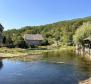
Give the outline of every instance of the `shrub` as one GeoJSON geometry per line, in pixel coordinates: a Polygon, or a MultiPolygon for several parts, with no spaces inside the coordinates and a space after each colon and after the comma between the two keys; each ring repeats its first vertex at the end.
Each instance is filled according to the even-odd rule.
{"type": "Polygon", "coordinates": [[[75,43],[81,43],[82,44],[83,43],[83,39],[87,38],[87,37],[91,36],[91,23],[89,21],[88,23],[84,23],[81,27],[76,30],[78,31],[76,31],[74,36],[73,37],[75,43]]]}

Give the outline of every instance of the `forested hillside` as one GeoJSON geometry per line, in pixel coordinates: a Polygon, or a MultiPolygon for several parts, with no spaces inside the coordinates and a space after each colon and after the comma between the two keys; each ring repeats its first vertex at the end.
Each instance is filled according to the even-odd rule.
{"type": "Polygon", "coordinates": [[[26,47],[24,46],[25,44],[23,37],[24,34],[41,34],[43,35],[45,39],[44,41],[44,45],[50,45],[56,43],[60,43],[62,45],[72,45],[74,44],[73,40],[73,36],[77,28],[79,28],[83,23],[91,21],[91,17],[84,17],[86,18],[81,18],[77,19],[69,20],[62,21],[51,24],[36,26],[28,26],[18,29],[14,29],[8,30],[3,32],[4,37],[3,41],[4,45],[11,45],[19,47],[26,47]]]}

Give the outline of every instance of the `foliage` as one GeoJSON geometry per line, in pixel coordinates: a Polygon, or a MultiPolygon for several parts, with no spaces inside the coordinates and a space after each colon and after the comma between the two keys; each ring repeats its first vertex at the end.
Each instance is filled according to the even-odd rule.
{"type": "Polygon", "coordinates": [[[44,39],[42,43],[42,45],[48,45],[49,44],[47,39],[44,39]]]}
{"type": "Polygon", "coordinates": [[[20,35],[16,35],[18,36],[14,36],[17,37],[13,40],[13,44],[17,47],[23,48],[27,48],[27,46],[22,36],[20,35]]]}
{"type": "MultiPolygon", "coordinates": [[[[12,44],[18,47],[21,47],[19,46],[21,42],[21,46],[23,41],[24,42],[23,38],[21,38],[25,35],[23,34],[42,34],[45,40],[44,41],[45,45],[49,45],[47,44],[51,45],[55,43],[55,42],[59,42],[63,44],[64,45],[73,45],[73,35],[74,35],[76,30],[80,28],[79,27],[83,25],[83,23],[87,23],[87,22],[91,21],[91,17],[86,17],[87,18],[72,19],[74,20],[61,21],[51,24],[36,26],[26,26],[19,29],[15,29],[4,31],[3,34],[5,36],[6,40],[5,45],[10,44],[12,44]]],[[[26,45],[25,43],[24,45],[26,45]]]]}
{"type": "Polygon", "coordinates": [[[81,43],[82,45],[83,39],[84,39],[90,36],[91,36],[91,23],[89,21],[88,23],[84,23],[81,27],[80,25],[80,29],[79,27],[75,33],[74,38],[75,43],[81,43]]]}

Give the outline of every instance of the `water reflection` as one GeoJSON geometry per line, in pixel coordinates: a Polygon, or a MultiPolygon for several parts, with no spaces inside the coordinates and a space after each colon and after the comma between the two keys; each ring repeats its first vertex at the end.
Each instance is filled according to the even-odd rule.
{"type": "Polygon", "coordinates": [[[3,67],[3,63],[1,59],[0,61],[0,69],[4,68],[3,67]]]}
{"type": "Polygon", "coordinates": [[[1,75],[0,80],[0,84],[27,84],[25,83],[30,84],[59,84],[57,83],[62,84],[78,84],[79,81],[87,78],[91,77],[91,62],[88,61],[79,57],[80,56],[76,56],[73,52],[64,51],[62,52],[58,51],[55,51],[57,52],[47,52],[42,54],[44,55],[34,55],[23,57],[12,58],[7,60],[8,59],[2,61],[1,59],[0,62],[0,70],[1,68],[2,70],[3,71],[0,71],[1,72],[0,75],[1,75]],[[3,62],[4,63],[4,67],[3,66],[3,62]],[[2,68],[2,67],[4,68],[3,69],[2,68]],[[14,61],[16,62],[13,62],[14,61]],[[4,80],[1,80],[2,79],[4,80]]]}
{"type": "Polygon", "coordinates": [[[81,80],[91,77],[91,61],[85,60],[87,59],[81,58],[81,57],[76,55],[75,53],[66,51],[62,52],[58,52],[60,51],[56,52],[49,52],[44,54],[44,59],[46,59],[46,61],[54,63],[60,63],[69,64],[73,66],[74,66],[75,70],[76,73],[79,73],[79,71],[82,76],[81,78],[79,74],[78,74],[80,79],[81,80]]]}
{"type": "Polygon", "coordinates": [[[61,62],[66,62],[64,63],[73,62],[74,59],[75,61],[75,54],[73,52],[63,51],[64,52],[56,51],[57,52],[50,51],[52,52],[48,52],[44,53],[43,58],[44,59],[47,61],[56,63],[61,62]]]}
{"type": "Polygon", "coordinates": [[[38,61],[42,59],[43,59],[43,55],[29,55],[31,56],[27,56],[19,57],[9,58],[9,60],[18,61],[27,62],[38,61]]]}

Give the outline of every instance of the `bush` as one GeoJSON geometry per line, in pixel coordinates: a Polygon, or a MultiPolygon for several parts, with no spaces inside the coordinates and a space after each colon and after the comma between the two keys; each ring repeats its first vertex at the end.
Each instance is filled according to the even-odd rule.
{"type": "Polygon", "coordinates": [[[75,33],[74,37],[73,38],[75,43],[81,43],[82,44],[83,43],[83,39],[87,38],[87,37],[91,36],[91,23],[89,21],[88,23],[84,23],[80,28],[79,27],[75,33]]]}
{"type": "Polygon", "coordinates": [[[49,44],[47,39],[45,39],[42,41],[42,45],[48,45],[49,44]]]}

